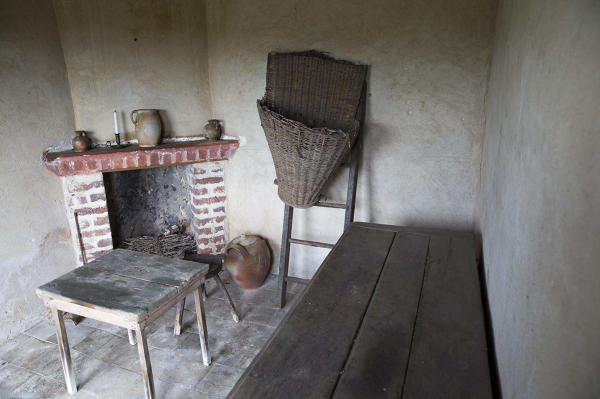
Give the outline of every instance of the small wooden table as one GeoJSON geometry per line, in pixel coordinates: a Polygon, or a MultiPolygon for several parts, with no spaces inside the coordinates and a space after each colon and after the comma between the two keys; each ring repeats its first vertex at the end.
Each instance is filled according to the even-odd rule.
{"type": "Polygon", "coordinates": [[[246,371],[231,392],[229,398],[243,399],[276,398],[396,398],[411,399],[450,398],[492,398],[492,393],[480,287],[472,234],[437,230],[362,223],[353,223],[345,232],[318,270],[303,296],[282,322],[267,344],[246,371]]]}
{"type": "Polygon", "coordinates": [[[77,390],[63,318],[64,311],[127,328],[130,334],[130,343],[135,344],[131,331],[135,331],[146,396],[154,399],[154,389],[152,372],[145,332],[145,327],[178,303],[190,293],[194,293],[202,354],[204,365],[210,364],[210,356],[207,345],[207,333],[203,302],[199,289],[209,268],[209,265],[121,249],[115,249],[109,253],[52,281],[37,288],[36,292],[53,314],[64,373],[68,392],[73,395],[77,390]]]}

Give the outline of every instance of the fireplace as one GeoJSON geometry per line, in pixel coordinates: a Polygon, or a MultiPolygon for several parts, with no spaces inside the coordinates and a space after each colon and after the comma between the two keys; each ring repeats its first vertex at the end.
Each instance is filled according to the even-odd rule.
{"type": "MultiPolygon", "coordinates": [[[[76,250],[79,265],[83,262],[81,246],[88,262],[113,249],[113,237],[120,241],[128,234],[118,222],[131,216],[123,211],[124,204],[116,205],[106,195],[114,192],[115,185],[126,184],[127,180],[139,179],[137,183],[151,182],[153,173],[144,173],[150,168],[166,168],[171,170],[158,173],[157,184],[163,184],[148,191],[149,196],[160,194],[169,175],[184,179],[184,183],[175,190],[185,190],[188,199],[181,206],[189,205],[178,220],[179,223],[189,217],[189,230],[194,236],[198,252],[206,254],[217,254],[222,252],[226,244],[225,230],[226,204],[224,173],[227,162],[234,154],[239,145],[237,140],[205,141],[176,140],[155,147],[145,148],[134,145],[119,149],[97,148],[82,153],[45,151],[42,155],[43,164],[61,179],[73,245],[76,250]],[[109,174],[128,171],[124,181],[109,174]]],[[[167,218],[155,227],[174,220],[167,218]]]]}

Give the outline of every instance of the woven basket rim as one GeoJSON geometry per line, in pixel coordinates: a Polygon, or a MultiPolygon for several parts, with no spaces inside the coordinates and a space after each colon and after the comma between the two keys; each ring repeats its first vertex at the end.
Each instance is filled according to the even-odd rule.
{"type": "Polygon", "coordinates": [[[314,133],[318,133],[330,135],[345,134],[352,141],[352,137],[358,129],[361,123],[356,119],[352,120],[341,120],[340,122],[349,124],[349,129],[345,130],[341,129],[336,129],[325,127],[311,127],[299,121],[287,117],[273,110],[265,103],[264,99],[257,99],[257,105],[265,111],[274,117],[286,123],[314,133]]]}
{"type": "Polygon", "coordinates": [[[344,64],[363,67],[368,67],[368,64],[365,64],[336,58],[331,56],[329,52],[322,51],[311,49],[313,50],[308,50],[292,52],[285,52],[273,51],[269,52],[268,57],[279,56],[295,56],[315,58],[320,58],[335,62],[340,64],[344,64]]]}

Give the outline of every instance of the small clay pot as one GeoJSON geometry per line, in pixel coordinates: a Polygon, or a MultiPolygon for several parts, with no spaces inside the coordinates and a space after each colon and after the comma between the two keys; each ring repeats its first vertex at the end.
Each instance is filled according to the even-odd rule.
{"type": "Polygon", "coordinates": [[[207,139],[212,141],[216,140],[220,140],[219,139],[222,133],[222,128],[218,120],[212,119],[214,120],[208,120],[208,122],[204,127],[205,134],[204,135],[207,139]]]}
{"type": "Polygon", "coordinates": [[[92,144],[91,140],[87,135],[85,131],[79,130],[81,131],[75,131],[76,135],[72,140],[72,146],[74,151],[77,152],[82,152],[86,151],[90,149],[92,144]]]}

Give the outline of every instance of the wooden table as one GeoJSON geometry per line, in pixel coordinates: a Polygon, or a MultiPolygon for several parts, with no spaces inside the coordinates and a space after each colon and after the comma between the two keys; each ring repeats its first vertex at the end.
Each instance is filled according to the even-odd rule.
{"type": "Polygon", "coordinates": [[[245,372],[230,394],[230,398],[487,398],[492,396],[480,287],[472,234],[361,223],[353,223],[340,239],[321,266],[302,297],[282,322],[265,347],[245,372]]]}
{"type": "Polygon", "coordinates": [[[46,306],[52,311],[68,392],[74,394],[77,390],[63,318],[64,311],[127,328],[130,334],[130,342],[134,344],[131,331],[135,332],[147,399],[155,397],[152,372],[145,332],[145,327],[175,305],[188,294],[193,292],[196,304],[196,310],[203,361],[206,366],[211,362],[207,344],[207,334],[203,302],[199,290],[209,265],[121,249],[115,249],[109,253],[52,281],[37,288],[36,292],[44,301],[46,306]]]}

